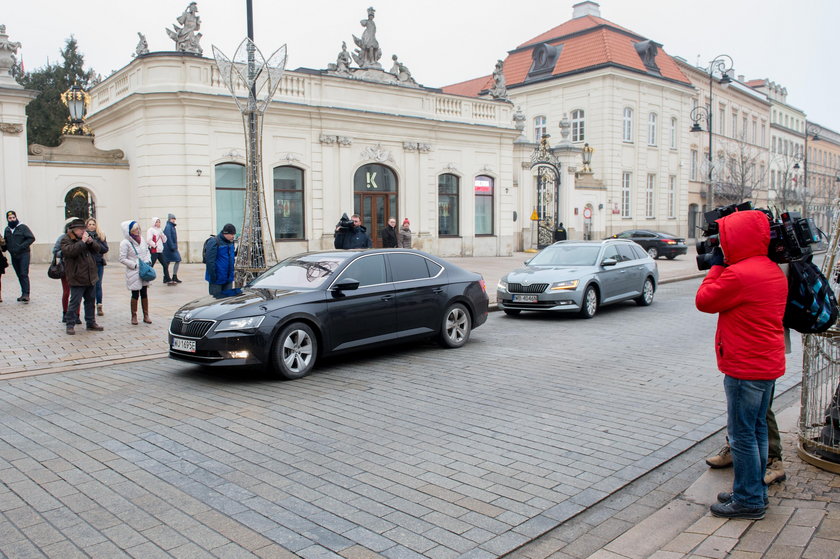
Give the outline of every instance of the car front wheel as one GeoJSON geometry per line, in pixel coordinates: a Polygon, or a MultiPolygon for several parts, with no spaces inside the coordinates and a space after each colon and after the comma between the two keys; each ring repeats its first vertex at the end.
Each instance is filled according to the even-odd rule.
{"type": "Polygon", "coordinates": [[[275,340],[273,352],[273,363],[275,371],[281,376],[288,380],[299,379],[309,374],[314,367],[317,357],[317,340],[313,331],[307,324],[296,322],[285,326],[275,340]]]}
{"type": "Polygon", "coordinates": [[[659,254],[657,248],[653,247],[650,247],[647,251],[648,255],[654,260],[658,258],[659,254]]]}
{"type": "Polygon", "coordinates": [[[580,317],[588,319],[594,317],[597,311],[598,305],[598,298],[597,293],[594,287],[589,286],[584,293],[580,313],[580,317]]]}
{"type": "Polygon", "coordinates": [[[635,301],[639,306],[647,306],[651,304],[653,300],[655,290],[652,278],[646,278],[645,282],[643,286],[642,293],[635,301]]]}
{"type": "Polygon", "coordinates": [[[471,318],[469,313],[465,307],[459,303],[455,303],[448,308],[444,314],[439,340],[442,346],[448,348],[459,348],[466,344],[469,338],[471,331],[471,318]]]}

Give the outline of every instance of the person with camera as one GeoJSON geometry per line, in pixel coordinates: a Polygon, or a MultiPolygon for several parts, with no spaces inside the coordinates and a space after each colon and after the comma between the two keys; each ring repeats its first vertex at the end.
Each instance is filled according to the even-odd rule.
{"type": "Polygon", "coordinates": [[[334,247],[337,249],[357,249],[372,248],[372,242],[366,231],[366,227],[361,224],[361,220],[359,214],[354,214],[349,218],[344,214],[336,227],[335,232],[334,247]]]}
{"type": "Polygon", "coordinates": [[[711,506],[712,515],[728,518],[762,519],[767,508],[767,490],[763,480],[768,458],[768,429],[766,416],[776,380],[785,373],[785,347],[783,321],[787,296],[787,279],[777,264],[768,257],[770,238],[770,223],[766,214],[756,209],[736,212],[716,220],[720,244],[713,249],[710,260],[711,268],[697,291],[696,306],[699,311],[718,315],[715,348],[718,369],[724,374],[724,387],[727,403],[727,428],[734,469],[733,490],[718,495],[718,502],[711,506]]]}
{"type": "Polygon", "coordinates": [[[75,219],[67,225],[67,234],[61,239],[60,248],[65,267],[65,276],[70,287],[70,297],[65,320],[67,335],[74,335],[75,319],[83,298],[84,300],[86,330],[101,331],[105,329],[96,323],[95,316],[95,287],[99,278],[95,256],[101,252],[101,245],[87,232],[84,220],[80,219],[75,219]]]}

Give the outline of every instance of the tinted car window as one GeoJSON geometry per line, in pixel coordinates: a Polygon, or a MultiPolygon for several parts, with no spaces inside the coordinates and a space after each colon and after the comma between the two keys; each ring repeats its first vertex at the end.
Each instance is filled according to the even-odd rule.
{"type": "Polygon", "coordinates": [[[426,264],[426,259],[418,255],[405,253],[400,253],[396,254],[390,254],[387,256],[390,264],[393,281],[406,281],[420,279],[425,279],[429,277],[429,270],[426,264]]]}
{"type": "Polygon", "coordinates": [[[530,266],[594,266],[600,249],[600,245],[563,245],[561,244],[548,247],[536,255],[529,263],[530,266]]]}
{"type": "Polygon", "coordinates": [[[637,258],[633,250],[633,246],[628,244],[629,245],[618,245],[617,247],[619,254],[622,258],[622,260],[627,261],[635,260],[637,258]]]}
{"type": "Polygon", "coordinates": [[[637,245],[630,246],[636,256],[636,259],[643,259],[648,257],[647,253],[641,247],[637,245]]]}
{"type": "Polygon", "coordinates": [[[617,235],[618,238],[630,238],[634,236],[635,231],[626,231],[617,235]]]}
{"type": "Polygon", "coordinates": [[[432,261],[425,258],[427,267],[430,277],[435,277],[442,271],[443,267],[432,261]]]}
{"type": "Polygon", "coordinates": [[[314,254],[312,255],[301,255],[286,259],[259,276],[251,285],[252,287],[267,288],[285,288],[314,289],[332,277],[334,272],[346,257],[334,255],[314,254]]]}
{"type": "Polygon", "coordinates": [[[362,287],[372,285],[382,284],[386,282],[385,271],[384,255],[378,254],[379,255],[364,256],[351,263],[341,275],[342,278],[351,278],[359,281],[359,286],[362,287]]]}
{"type": "Polygon", "coordinates": [[[653,238],[654,236],[652,233],[644,231],[640,231],[636,233],[635,237],[640,238],[653,238]]]}
{"type": "Polygon", "coordinates": [[[608,245],[604,250],[604,254],[602,260],[612,258],[620,262],[621,260],[618,253],[615,245],[608,245]]]}

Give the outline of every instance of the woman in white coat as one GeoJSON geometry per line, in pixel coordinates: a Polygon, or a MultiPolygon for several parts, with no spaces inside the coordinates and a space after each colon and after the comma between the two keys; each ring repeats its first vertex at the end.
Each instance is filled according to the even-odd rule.
{"type": "Polygon", "coordinates": [[[163,232],[161,226],[161,220],[157,217],[152,217],[151,227],[147,230],[146,237],[146,242],[150,252],[152,268],[158,260],[161,262],[161,266],[164,271],[164,282],[169,284],[170,280],[168,276],[168,267],[164,258],[164,245],[167,241],[167,237],[163,232]]]}
{"type": "Polygon", "coordinates": [[[126,281],[127,287],[131,292],[131,324],[138,325],[137,313],[138,307],[138,298],[142,301],[143,321],[148,324],[152,323],[149,312],[148,287],[150,282],[141,280],[139,273],[139,259],[150,264],[151,258],[148,245],[142,237],[139,224],[135,221],[125,221],[120,224],[124,238],[120,243],[119,262],[126,267],[126,281]]]}

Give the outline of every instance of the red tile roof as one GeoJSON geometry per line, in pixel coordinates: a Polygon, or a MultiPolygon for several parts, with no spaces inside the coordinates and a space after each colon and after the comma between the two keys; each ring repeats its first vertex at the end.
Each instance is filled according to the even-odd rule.
{"type": "MultiPolygon", "coordinates": [[[[526,42],[510,52],[504,63],[504,73],[507,87],[524,83],[532,64],[532,53],[535,46],[545,42],[562,48],[551,75],[555,77],[605,66],[617,66],[653,76],[658,74],[646,68],[634,45],[645,38],[599,17],[589,15],[573,19],[526,42]]],[[[662,78],[689,85],[690,81],[673,60],[661,47],[657,47],[655,62],[662,78]]],[[[444,87],[443,92],[475,96],[482,90],[492,87],[492,78],[488,76],[444,87]]]]}

